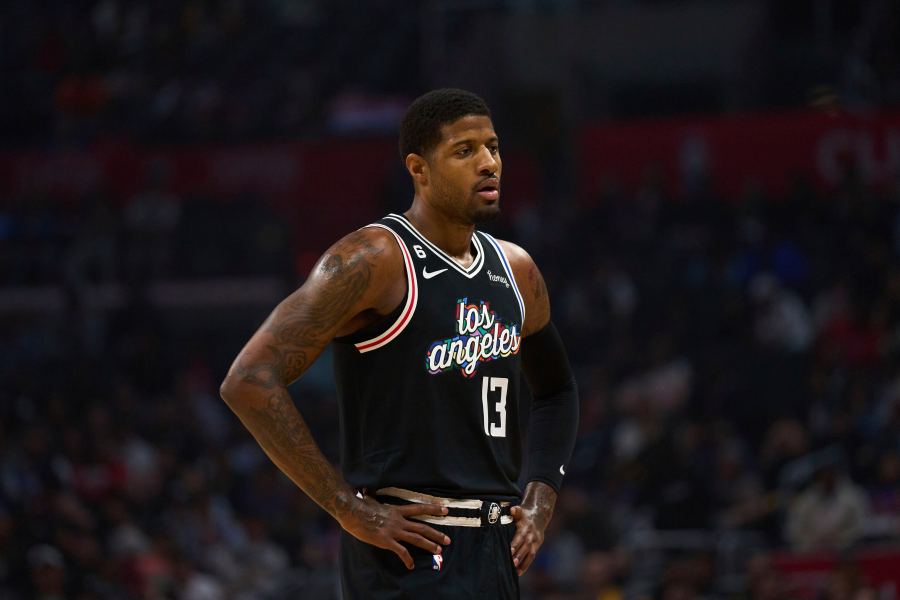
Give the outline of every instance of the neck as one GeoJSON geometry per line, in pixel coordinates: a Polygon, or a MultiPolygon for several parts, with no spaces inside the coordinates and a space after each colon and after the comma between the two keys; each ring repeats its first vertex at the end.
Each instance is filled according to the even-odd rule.
{"type": "Polygon", "coordinates": [[[410,209],[403,213],[415,227],[431,242],[450,256],[467,266],[473,259],[471,248],[471,240],[475,228],[473,223],[460,223],[452,220],[429,205],[417,194],[410,209]]]}

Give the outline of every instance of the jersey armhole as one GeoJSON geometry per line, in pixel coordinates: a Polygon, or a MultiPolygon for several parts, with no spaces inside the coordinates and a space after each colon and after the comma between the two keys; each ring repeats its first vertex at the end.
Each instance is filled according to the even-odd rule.
{"type": "Polygon", "coordinates": [[[487,233],[481,232],[498,254],[503,267],[509,278],[520,309],[521,317],[521,325],[524,330],[525,322],[525,305],[510,264],[504,251],[497,240],[487,233]]]}
{"type": "Polygon", "coordinates": [[[416,308],[418,299],[418,292],[417,279],[410,253],[401,237],[389,227],[378,223],[373,223],[365,227],[379,227],[391,233],[395,239],[402,253],[407,284],[407,291],[405,297],[405,302],[389,314],[375,323],[349,335],[334,339],[343,343],[352,343],[360,353],[365,353],[385,346],[402,333],[411,320],[416,308]]]}
{"type": "Polygon", "coordinates": [[[404,311],[409,291],[408,288],[403,298],[391,312],[379,318],[375,321],[347,335],[339,336],[334,338],[335,342],[346,344],[354,344],[361,343],[379,336],[390,329],[390,328],[404,311]]]}

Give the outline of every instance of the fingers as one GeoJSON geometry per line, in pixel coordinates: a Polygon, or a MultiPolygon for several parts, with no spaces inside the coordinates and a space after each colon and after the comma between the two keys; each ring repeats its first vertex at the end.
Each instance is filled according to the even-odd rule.
{"type": "Polygon", "coordinates": [[[414,562],[409,552],[400,544],[394,541],[387,548],[397,554],[408,570],[412,570],[414,567],[414,562]]]}
{"type": "Polygon", "coordinates": [[[450,544],[451,541],[449,537],[443,533],[423,524],[411,522],[410,523],[407,528],[408,530],[416,533],[438,544],[446,545],[450,544]]]}
{"type": "Polygon", "coordinates": [[[516,556],[517,552],[524,541],[525,537],[524,529],[519,522],[522,516],[521,506],[513,506],[511,509],[511,515],[516,523],[516,532],[511,543],[511,552],[514,557],[516,556]]]}
{"type": "Polygon", "coordinates": [[[435,504],[424,504],[415,503],[395,507],[404,517],[419,515],[429,515],[440,516],[448,514],[448,508],[435,504]]]}
{"type": "Polygon", "coordinates": [[[519,559],[518,568],[518,575],[521,576],[525,573],[532,563],[536,555],[537,554],[533,551],[526,553],[523,558],[519,559]]]}
{"type": "Polygon", "coordinates": [[[397,542],[404,542],[433,554],[442,554],[442,545],[446,545],[451,542],[450,538],[443,533],[422,523],[408,520],[407,517],[419,515],[443,515],[448,513],[447,509],[439,505],[427,504],[412,504],[392,507],[403,518],[399,521],[394,521],[390,529],[395,533],[389,534],[393,538],[388,548],[396,553],[410,570],[414,568],[414,563],[410,554],[404,546],[397,542]]]}
{"type": "MultiPolygon", "coordinates": [[[[439,516],[448,514],[448,509],[439,505],[431,504],[412,504],[395,507],[404,518],[420,515],[432,515],[439,516]]],[[[451,542],[450,538],[443,533],[433,528],[418,522],[411,521],[407,521],[405,528],[439,544],[447,545],[451,542]]]]}
{"type": "Polygon", "coordinates": [[[513,556],[513,564],[515,565],[520,577],[524,575],[533,562],[539,548],[541,544],[530,541],[526,541],[519,549],[518,553],[513,556]]]}
{"type": "Polygon", "coordinates": [[[405,531],[400,533],[396,538],[399,539],[434,554],[441,554],[442,550],[441,546],[416,533],[409,531],[405,531]]]}
{"type": "Polygon", "coordinates": [[[511,515],[516,523],[516,532],[511,542],[510,547],[514,565],[516,567],[519,577],[523,575],[531,565],[534,559],[538,548],[541,544],[537,540],[529,520],[523,519],[524,515],[521,506],[515,506],[511,508],[511,515]]]}
{"type": "Polygon", "coordinates": [[[517,570],[520,577],[527,570],[534,558],[537,546],[531,539],[531,535],[523,535],[518,546],[515,546],[512,551],[513,557],[513,563],[517,570]]]}

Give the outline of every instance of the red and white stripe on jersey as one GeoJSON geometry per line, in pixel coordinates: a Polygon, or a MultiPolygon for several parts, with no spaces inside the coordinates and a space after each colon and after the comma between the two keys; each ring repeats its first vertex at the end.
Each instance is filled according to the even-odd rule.
{"type": "Polygon", "coordinates": [[[387,344],[397,337],[404,330],[411,320],[416,308],[418,298],[417,279],[411,256],[404,242],[399,235],[388,227],[375,223],[367,227],[378,227],[390,232],[396,240],[402,252],[407,279],[407,287],[408,291],[406,303],[397,320],[383,333],[373,338],[354,344],[360,353],[368,352],[379,348],[387,344]]]}

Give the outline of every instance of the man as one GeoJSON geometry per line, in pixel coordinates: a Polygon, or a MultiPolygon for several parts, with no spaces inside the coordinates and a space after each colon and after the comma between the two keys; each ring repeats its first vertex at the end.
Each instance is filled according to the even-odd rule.
{"type": "Polygon", "coordinates": [[[346,598],[518,597],[518,578],[529,568],[543,539],[574,444],[578,415],[577,390],[562,343],[551,321],[546,286],[532,259],[518,246],[475,231],[475,226],[498,216],[501,169],[499,148],[487,105],[476,94],[447,88],[427,93],[411,104],[400,128],[400,151],[416,190],[411,208],[403,215],[392,215],[342,238],[323,255],[302,287],[282,302],[240,352],[222,385],[221,394],[276,465],[343,527],[341,554],[342,591],[346,598]],[[341,476],[323,456],[286,390],[333,341],[341,418],[341,476]],[[521,438],[518,409],[520,372],[524,372],[534,395],[529,434],[527,486],[520,504],[521,438]]]}

